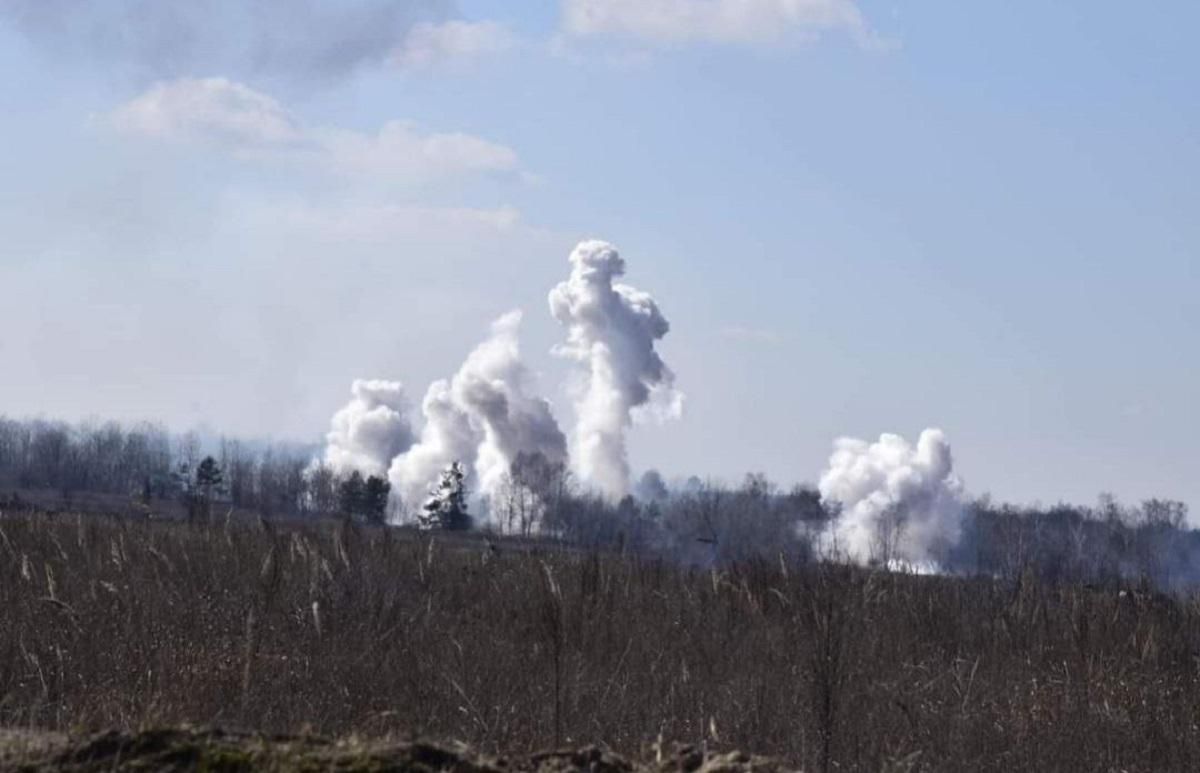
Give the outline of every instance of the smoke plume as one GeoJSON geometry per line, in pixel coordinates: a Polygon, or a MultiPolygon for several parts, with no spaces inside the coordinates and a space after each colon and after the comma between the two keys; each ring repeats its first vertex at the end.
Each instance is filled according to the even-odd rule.
{"type": "Polygon", "coordinates": [[[388,475],[398,494],[409,504],[421,500],[441,472],[454,460],[468,465],[480,493],[492,494],[519,452],[540,453],[553,462],[566,461],[566,441],[545,399],[529,394],[529,373],[521,360],[518,335],[522,314],[514,310],[493,323],[490,337],[473,350],[451,380],[440,380],[431,385],[421,408],[426,422],[418,442],[393,461],[388,475]]]}
{"type": "MultiPolygon", "coordinates": [[[[494,494],[519,453],[539,454],[552,464],[568,462],[567,442],[546,400],[530,391],[530,374],[521,359],[518,336],[522,313],[514,310],[493,323],[489,337],[470,353],[454,377],[431,383],[422,403],[423,427],[416,441],[404,415],[403,389],[391,382],[355,382],[354,400],[335,415],[324,459],[339,471],[354,469],[375,473],[386,470],[395,494],[409,505],[421,501],[443,470],[454,461],[462,462],[471,474],[473,487],[484,496],[494,494]]],[[[550,312],[567,329],[567,341],[555,351],[586,366],[577,393],[574,465],[583,480],[607,496],[618,499],[630,491],[630,475],[626,452],[626,432],[634,421],[646,415],[677,416],[683,396],[674,389],[674,376],[654,349],[670,328],[651,295],[613,281],[624,274],[626,264],[612,246],[602,241],[585,241],[571,252],[572,276],[549,293],[550,312]]]]}
{"type": "Polygon", "coordinates": [[[398,382],[375,380],[355,380],[352,385],[352,400],[333,416],[323,461],[338,472],[344,474],[356,470],[368,475],[382,475],[386,473],[392,459],[407,450],[413,444],[414,434],[406,415],[407,400],[403,386],[398,382]]]}
{"type": "Polygon", "coordinates": [[[941,429],[928,429],[922,432],[915,448],[901,436],[884,433],[876,443],[850,438],[837,439],[828,467],[819,480],[820,495],[826,502],[839,504],[841,512],[821,538],[826,551],[864,564],[874,562],[918,568],[936,567],[961,535],[963,510],[963,485],[954,472],[950,447],[941,429]]]}
{"type": "Polygon", "coordinates": [[[604,241],[581,241],[570,255],[571,277],[552,290],[549,297],[551,313],[567,329],[567,343],[555,349],[558,353],[581,363],[587,367],[587,378],[576,399],[575,469],[583,480],[614,499],[629,493],[630,473],[626,450],[626,431],[638,414],[656,410],[662,416],[678,415],[682,405],[682,395],[673,388],[674,376],[655,350],[655,342],[665,337],[670,325],[650,295],[614,281],[625,273],[625,263],[615,248],[604,241]]]}

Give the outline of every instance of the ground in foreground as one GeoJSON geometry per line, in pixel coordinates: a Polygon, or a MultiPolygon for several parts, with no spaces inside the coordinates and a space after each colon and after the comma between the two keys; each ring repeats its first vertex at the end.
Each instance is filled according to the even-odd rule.
{"type": "Polygon", "coordinates": [[[540,753],[513,759],[484,756],[461,745],[352,740],[334,741],[318,737],[265,735],[180,728],[149,730],[136,733],[109,732],[77,740],[58,734],[0,730],[0,767],[22,771],[60,770],[75,771],[147,770],[162,771],[339,771],[350,773],[357,771],[454,771],[458,773],[657,773],[772,773],[786,769],[767,760],[735,752],[717,754],[694,747],[678,747],[648,763],[635,763],[596,747],[540,753]]]}

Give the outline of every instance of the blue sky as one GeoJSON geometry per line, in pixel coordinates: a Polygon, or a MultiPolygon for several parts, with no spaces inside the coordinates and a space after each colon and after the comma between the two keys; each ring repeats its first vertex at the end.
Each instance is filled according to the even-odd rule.
{"type": "Polygon", "coordinates": [[[673,327],[660,348],[688,399],[682,420],[634,429],[633,466],[733,480],[754,469],[785,483],[816,480],[837,437],[944,428],[969,491],[1017,501],[1093,500],[1103,490],[1130,501],[1158,494],[1200,506],[1197,334],[1200,330],[1200,110],[1195,3],[876,2],[843,0],[570,0],[535,3],[263,2],[253,18],[234,0],[158,5],[141,0],[93,0],[73,16],[61,0],[0,0],[0,323],[0,413],[163,419],[181,429],[201,422],[237,434],[319,439],[355,377],[400,378],[417,399],[430,380],[450,374],[499,313],[524,308],[523,350],[564,425],[571,423],[566,364],[548,352],[563,334],[546,310],[546,292],[567,274],[566,254],[581,237],[612,240],[629,262],[628,282],[653,294],[673,327]]]}

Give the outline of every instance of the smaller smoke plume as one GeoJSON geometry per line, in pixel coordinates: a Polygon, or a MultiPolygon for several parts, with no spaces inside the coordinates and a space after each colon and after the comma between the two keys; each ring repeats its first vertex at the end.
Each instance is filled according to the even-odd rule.
{"type": "Polygon", "coordinates": [[[452,379],[436,381],[428,390],[422,409],[426,422],[419,441],[408,452],[395,459],[388,475],[404,502],[419,502],[449,463],[459,461],[468,467],[481,494],[492,494],[519,453],[540,453],[552,462],[566,461],[566,441],[545,399],[529,394],[529,373],[521,360],[518,337],[521,313],[514,310],[493,323],[490,337],[472,351],[452,379]]]}
{"type": "Polygon", "coordinates": [[[482,432],[483,437],[478,449],[475,472],[478,476],[480,489],[485,493],[492,494],[518,453],[540,453],[551,463],[565,462],[567,454],[566,440],[553,415],[548,400],[528,394],[529,374],[521,359],[518,338],[522,313],[514,310],[493,323],[491,337],[472,352],[455,379],[454,388],[457,399],[482,432]]]}
{"type": "Polygon", "coordinates": [[[664,501],[670,497],[670,492],[660,472],[653,468],[644,472],[634,488],[633,495],[640,501],[648,503],[664,501]]]}
{"type": "Polygon", "coordinates": [[[655,343],[667,334],[670,325],[649,294],[613,281],[625,273],[625,263],[615,248],[604,241],[581,241],[570,255],[571,277],[552,290],[549,297],[551,313],[567,329],[567,342],[555,351],[587,366],[587,379],[576,400],[575,466],[582,479],[614,499],[629,493],[630,473],[626,451],[626,431],[638,413],[655,409],[664,417],[679,415],[683,396],[674,389],[674,376],[655,350],[655,343]]]}
{"type": "Polygon", "coordinates": [[[413,443],[414,435],[406,415],[408,404],[403,385],[398,382],[375,380],[355,380],[352,385],[352,400],[333,416],[327,439],[324,461],[338,473],[347,473],[356,470],[368,475],[384,475],[392,459],[407,450],[413,443]]]}
{"type": "Polygon", "coordinates": [[[431,383],[422,404],[422,411],[425,421],[419,440],[407,452],[393,459],[388,475],[394,491],[405,504],[414,505],[421,502],[442,471],[456,460],[472,460],[480,438],[465,412],[454,401],[450,381],[443,379],[431,383]]]}
{"type": "Polygon", "coordinates": [[[838,439],[828,467],[819,480],[820,495],[826,502],[839,504],[841,512],[822,536],[822,547],[832,555],[840,555],[862,564],[877,562],[920,569],[937,565],[961,536],[963,511],[963,485],[954,472],[950,447],[941,429],[923,430],[915,448],[901,436],[884,433],[876,443],[850,438],[838,439]]]}

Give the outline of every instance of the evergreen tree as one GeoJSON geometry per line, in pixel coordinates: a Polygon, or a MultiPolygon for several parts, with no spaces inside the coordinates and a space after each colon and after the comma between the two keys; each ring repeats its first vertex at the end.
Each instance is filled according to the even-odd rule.
{"type": "Polygon", "coordinates": [[[390,483],[382,477],[373,475],[366,480],[363,499],[363,513],[369,523],[382,524],[386,521],[387,508],[391,487],[390,483]]]}
{"type": "Polygon", "coordinates": [[[202,514],[207,519],[211,514],[211,506],[214,496],[223,482],[223,474],[216,460],[211,456],[207,456],[200,463],[196,469],[195,480],[195,495],[202,514]]]}
{"type": "Polygon", "coordinates": [[[366,494],[366,483],[361,473],[356,470],[338,486],[338,502],[339,508],[344,515],[352,516],[365,512],[366,494]]]}
{"type": "Polygon", "coordinates": [[[456,531],[469,530],[473,524],[473,520],[467,509],[467,492],[465,484],[465,472],[461,464],[455,460],[442,474],[438,484],[417,516],[420,527],[426,529],[438,529],[456,531]]]}

